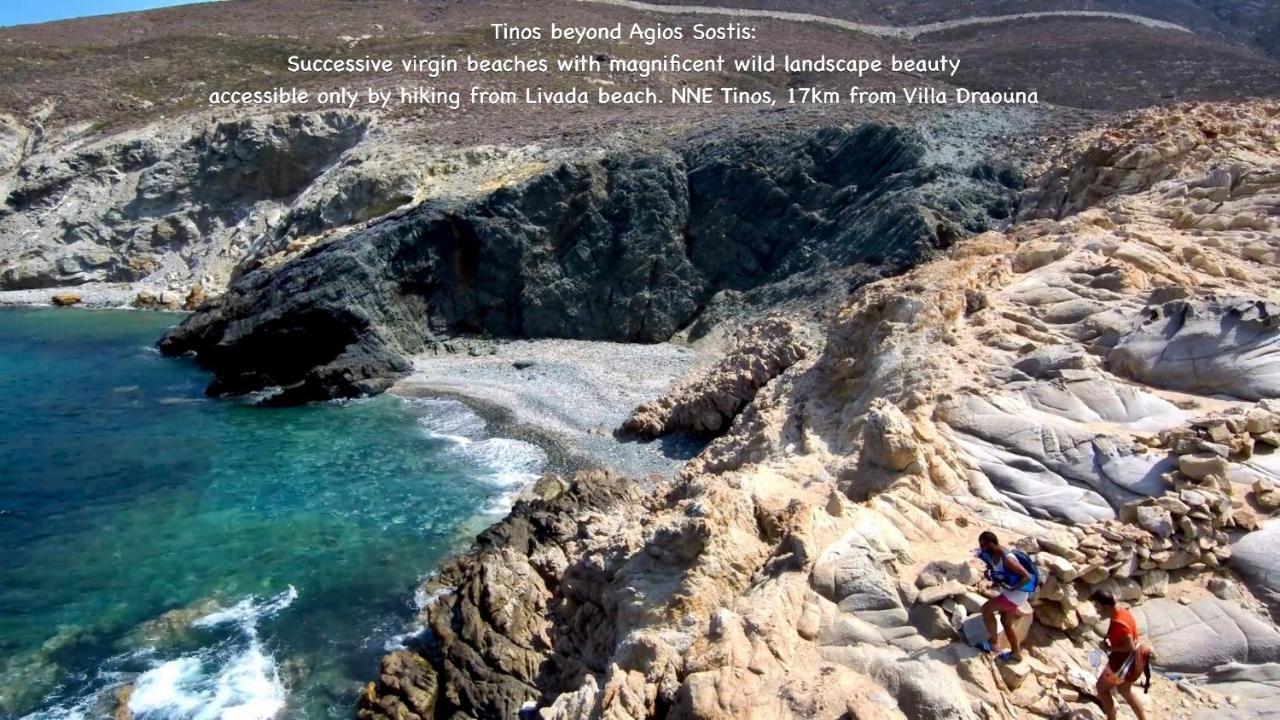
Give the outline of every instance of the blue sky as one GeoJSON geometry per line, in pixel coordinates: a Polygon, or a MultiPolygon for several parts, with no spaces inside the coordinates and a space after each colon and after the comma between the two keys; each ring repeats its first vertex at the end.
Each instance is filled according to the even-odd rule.
{"type": "Polygon", "coordinates": [[[8,26],[95,15],[124,12],[186,4],[205,0],[0,0],[0,26],[8,26]]]}

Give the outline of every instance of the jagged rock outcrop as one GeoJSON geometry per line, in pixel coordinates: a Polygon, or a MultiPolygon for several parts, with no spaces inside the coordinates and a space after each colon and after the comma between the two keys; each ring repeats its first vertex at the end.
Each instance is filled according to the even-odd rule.
{"type": "MultiPolygon", "coordinates": [[[[384,663],[384,675],[367,689],[361,706],[369,713],[395,717],[407,682],[418,693],[424,692],[418,677],[438,679],[438,696],[433,698],[436,716],[514,717],[528,700],[574,687],[585,671],[600,671],[613,649],[608,629],[624,597],[605,597],[609,581],[629,559],[625,547],[601,543],[618,540],[608,532],[618,524],[606,516],[640,501],[634,481],[600,473],[583,473],[564,483],[555,478],[544,479],[505,519],[479,536],[476,553],[445,567],[431,583],[431,591],[442,591],[424,612],[433,640],[426,653],[437,670],[419,669],[420,658],[406,651],[394,654],[395,666],[384,663]],[[408,666],[413,678],[397,668],[408,666]]],[[[430,717],[408,703],[404,703],[415,716],[430,717]]]]}
{"type": "Polygon", "coordinates": [[[1202,104],[1172,108],[1152,108],[1129,113],[1118,122],[1087,134],[1070,145],[1026,195],[1019,212],[1019,219],[1060,218],[1088,209],[1118,196],[1141,193],[1209,161],[1221,166],[1214,183],[1194,184],[1184,190],[1187,195],[1219,202],[1232,198],[1231,187],[1241,179],[1229,169],[1232,164],[1255,165],[1275,149],[1266,140],[1280,132],[1280,118],[1273,103],[1260,102],[1249,104],[1202,104]],[[1226,180],[1226,191],[1211,189],[1226,180]]]}
{"type": "Polygon", "coordinates": [[[278,403],[375,392],[404,368],[405,356],[419,351],[433,338],[467,332],[513,337],[561,337],[649,342],[664,340],[691,322],[716,291],[764,287],[799,274],[862,263],[903,269],[952,244],[959,236],[1007,217],[1012,189],[997,181],[925,164],[923,140],[912,130],[869,124],[853,129],[831,128],[756,138],[730,135],[672,150],[624,151],[562,164],[521,184],[466,203],[432,202],[306,252],[283,265],[247,273],[220,302],[204,308],[163,340],[161,350],[173,354],[191,352],[215,373],[214,392],[243,392],[281,385],[278,403]],[[320,333],[326,339],[295,342],[287,359],[273,349],[282,337],[300,338],[320,333]]]}
{"type": "Polygon", "coordinates": [[[810,351],[803,328],[796,322],[781,318],[771,318],[744,329],[734,346],[705,373],[672,389],[662,397],[638,407],[621,428],[626,433],[650,439],[677,432],[707,436],[723,433],[761,387],[803,358],[810,351]]]}
{"type": "Polygon", "coordinates": [[[360,720],[412,720],[433,717],[438,689],[437,675],[425,658],[411,651],[401,650],[389,654],[382,659],[378,681],[368,683],[362,696],[357,716],[360,720]]]}

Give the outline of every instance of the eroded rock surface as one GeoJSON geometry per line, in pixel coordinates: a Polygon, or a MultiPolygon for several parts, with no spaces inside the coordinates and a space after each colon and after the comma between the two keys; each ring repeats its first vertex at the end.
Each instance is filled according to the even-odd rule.
{"type": "Polygon", "coordinates": [[[696,378],[674,388],[658,400],[639,406],[622,426],[624,432],[651,439],[675,432],[706,436],[723,433],[761,387],[806,356],[811,349],[803,328],[795,322],[779,318],[772,318],[744,329],[742,336],[724,357],[696,378]]]}
{"type": "Polygon", "coordinates": [[[151,277],[157,285],[210,283],[224,285],[256,237],[266,232],[290,201],[364,138],[370,120],[351,113],[327,112],[263,117],[190,126],[180,125],[109,138],[83,147],[73,143],[47,152],[32,152],[16,164],[0,216],[0,244],[6,255],[0,266],[0,289],[46,288],[97,282],[137,282],[151,277]]]}
{"type": "Polygon", "coordinates": [[[1177,671],[1196,672],[1233,662],[1252,665],[1277,662],[1280,658],[1280,632],[1267,620],[1232,602],[1210,597],[1185,605],[1164,598],[1147,602],[1135,612],[1141,628],[1159,657],[1160,665],[1177,671]]]}
{"type": "MultiPolygon", "coordinates": [[[[1188,107],[1166,120],[1173,125],[1239,112],[1242,119],[1169,168],[1150,168],[1154,186],[1142,181],[1091,197],[1091,209],[1059,219],[1029,221],[960,242],[945,257],[857,290],[834,315],[810,320],[824,338],[801,357],[758,376],[749,393],[734,392],[744,375],[715,371],[673,393],[667,409],[639,409],[660,431],[686,398],[692,415],[710,398],[732,399],[732,421],[674,480],[651,489],[612,478],[576,478],[565,491],[541,489],[432,585],[454,588],[425,612],[438,643],[420,651],[440,675],[436,717],[488,717],[525,709],[541,718],[1063,717],[1079,709],[1094,680],[1086,657],[1106,630],[1087,597],[1102,588],[1138,609],[1163,666],[1204,675],[1204,685],[1180,687],[1159,674],[1146,701],[1152,717],[1262,712],[1274,696],[1279,635],[1264,605],[1270,570],[1265,535],[1252,534],[1271,511],[1279,413],[1268,385],[1273,360],[1238,343],[1220,342],[1215,388],[1179,384],[1177,370],[1123,371],[1111,353],[1141,343],[1144,311],[1167,302],[1212,303],[1220,296],[1275,303],[1280,269],[1258,227],[1275,221],[1270,199],[1250,206],[1264,213],[1218,231],[1187,220],[1217,212],[1182,202],[1227,157],[1266,199],[1280,191],[1258,168],[1275,162],[1278,149],[1259,138],[1277,115],[1270,104],[1238,108],[1188,107]],[[1034,556],[1044,575],[1021,663],[997,666],[966,644],[980,638],[983,589],[971,552],[978,531],[990,528],[1034,556]],[[1261,400],[1224,392],[1252,384],[1261,400]],[[575,499],[602,487],[602,505],[575,499]]],[[[720,369],[762,358],[747,344],[720,369]]]]}
{"type": "Polygon", "coordinates": [[[1149,384],[1167,388],[1209,394],[1220,393],[1250,400],[1280,396],[1280,306],[1259,298],[1228,298],[1210,297],[1195,301],[1177,300],[1144,309],[1136,325],[1109,354],[1108,363],[1116,372],[1149,384]]]}

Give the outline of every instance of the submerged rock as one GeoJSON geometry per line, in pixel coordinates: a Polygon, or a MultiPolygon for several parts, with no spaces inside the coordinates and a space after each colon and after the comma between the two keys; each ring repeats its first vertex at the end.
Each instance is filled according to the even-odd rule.
{"type": "Polygon", "coordinates": [[[428,662],[420,656],[408,650],[401,650],[389,654],[382,659],[378,681],[368,683],[362,694],[357,714],[358,720],[428,720],[434,716],[437,693],[437,675],[428,662]]]}

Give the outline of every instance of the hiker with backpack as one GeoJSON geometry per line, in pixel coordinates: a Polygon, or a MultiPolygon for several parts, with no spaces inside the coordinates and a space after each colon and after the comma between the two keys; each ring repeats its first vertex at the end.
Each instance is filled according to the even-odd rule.
{"type": "Polygon", "coordinates": [[[998,636],[997,627],[997,614],[1003,626],[1010,649],[996,658],[1003,662],[1019,662],[1023,659],[1015,625],[1018,616],[1031,612],[1029,598],[1039,585],[1039,573],[1030,557],[1023,551],[1003,547],[994,533],[988,530],[980,533],[978,557],[986,564],[986,577],[1000,588],[999,594],[985,603],[981,609],[989,639],[980,646],[984,651],[990,652],[998,636]]]}
{"type": "Polygon", "coordinates": [[[1126,609],[1119,606],[1113,595],[1105,591],[1099,590],[1093,593],[1090,599],[1101,616],[1110,620],[1103,647],[1108,653],[1107,662],[1097,682],[1097,696],[1108,720],[1115,720],[1117,716],[1112,691],[1116,690],[1126,701],[1138,720],[1145,720],[1144,710],[1133,691],[1136,681],[1145,674],[1147,692],[1150,686],[1150,650],[1139,641],[1137,625],[1133,615],[1126,609]]]}

